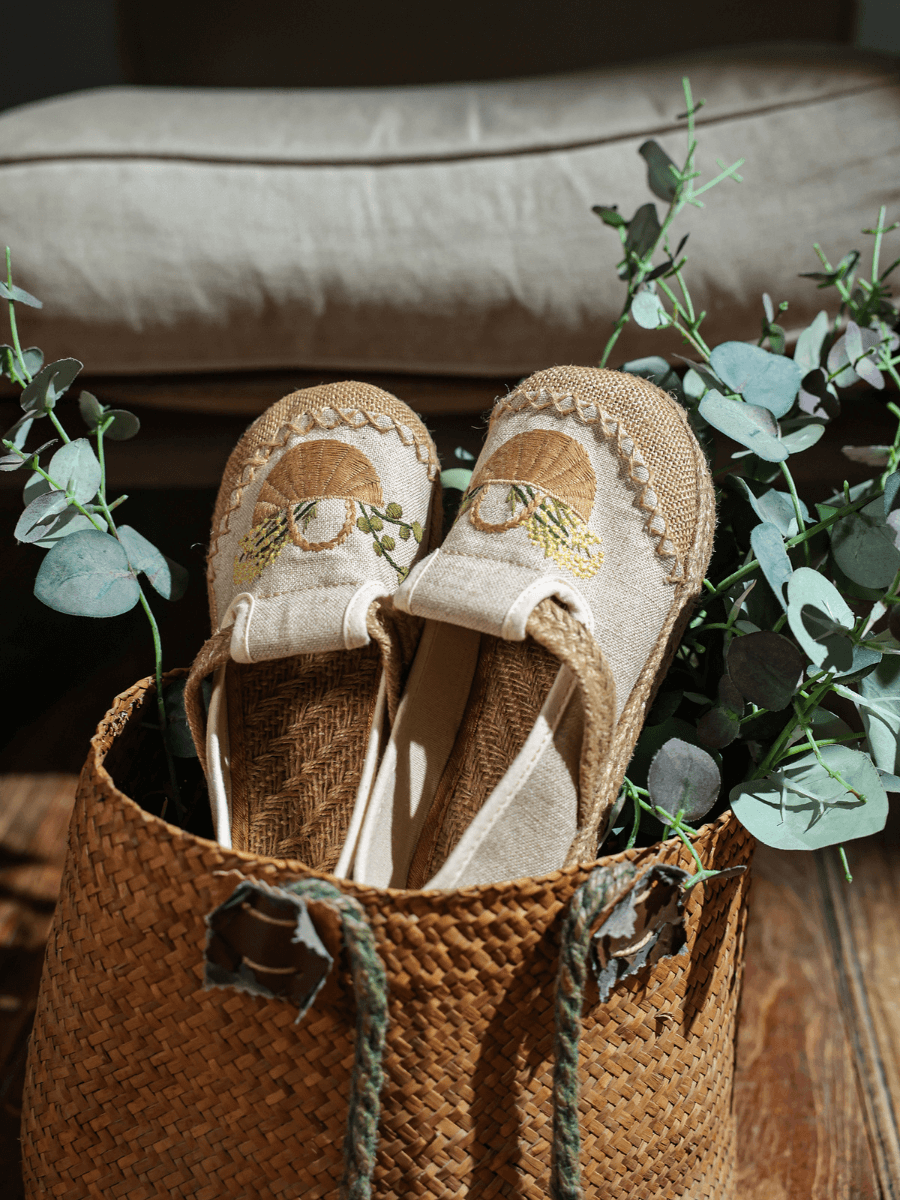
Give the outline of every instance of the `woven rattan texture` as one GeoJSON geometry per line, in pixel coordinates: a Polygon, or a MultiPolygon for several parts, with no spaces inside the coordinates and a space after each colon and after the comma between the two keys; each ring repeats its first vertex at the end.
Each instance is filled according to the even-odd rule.
{"type": "Polygon", "coordinates": [[[233,845],[256,854],[298,859],[324,870],[334,870],[341,852],[361,775],[381,669],[379,647],[373,643],[363,648],[249,664],[229,663],[226,678],[231,745],[242,748],[232,761],[233,845]]]}
{"type": "MultiPolygon", "coordinates": [[[[343,961],[299,1027],[289,1004],[201,986],[205,914],[229,896],[242,874],[276,883],[311,874],[300,864],[235,853],[164,825],[117,791],[101,765],[106,748],[128,720],[139,720],[147,681],[121,696],[102,724],[82,776],[71,828],[69,853],[30,1046],[23,1124],[26,1196],[144,1200],[191,1196],[201,1200],[312,1200],[336,1194],[353,1052],[353,1006],[343,961]]],[[[539,879],[445,893],[389,892],[347,884],[369,915],[389,979],[390,1017],[375,1193],[378,1200],[510,1197],[545,1200],[549,1176],[554,981],[561,910],[589,870],[576,867],[539,879]]],[[[687,904],[690,957],[657,965],[620,984],[604,1006],[588,995],[581,1051],[583,1166],[586,1194],[598,1200],[733,1199],[734,1135],[731,1104],[735,1020],[742,957],[747,879],[743,877],[697,887],[687,904]]],[[[702,831],[697,848],[710,867],[749,861],[752,842],[730,814],[702,831]]],[[[330,950],[339,953],[335,916],[314,903],[310,910],[330,950]]],[[[690,865],[682,846],[669,842],[657,854],[633,851],[631,857],[690,865]]]]}

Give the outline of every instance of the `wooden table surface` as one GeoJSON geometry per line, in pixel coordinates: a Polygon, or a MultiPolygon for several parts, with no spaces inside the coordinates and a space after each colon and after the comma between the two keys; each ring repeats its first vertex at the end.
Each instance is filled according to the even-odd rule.
{"type": "MultiPolygon", "coordinates": [[[[900,812],[896,810],[885,834],[849,845],[855,883],[846,885],[831,853],[785,853],[760,847],[755,858],[746,969],[740,1019],[735,1102],[739,1132],[739,1200],[894,1200],[900,1196],[900,1141],[897,1117],[900,1095],[900,812]]],[[[76,777],[71,774],[19,774],[0,775],[0,1163],[6,1200],[22,1197],[18,1128],[26,1046],[39,981],[42,956],[58,889],[76,777]]]]}

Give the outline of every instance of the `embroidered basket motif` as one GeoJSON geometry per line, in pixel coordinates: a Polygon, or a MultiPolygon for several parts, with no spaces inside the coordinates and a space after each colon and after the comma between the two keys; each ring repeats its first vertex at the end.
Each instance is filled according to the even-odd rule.
{"type": "Polygon", "coordinates": [[[274,468],[262,487],[253,512],[252,527],[241,541],[234,565],[233,575],[235,586],[246,586],[258,577],[266,566],[275,560],[289,541],[307,552],[325,550],[341,545],[355,527],[372,536],[374,553],[388,561],[402,581],[410,568],[399,564],[390,556],[397,543],[392,536],[382,532],[386,523],[396,526],[399,539],[421,543],[422,528],[419,523],[402,521],[402,507],[396,503],[384,504],[381,482],[373,463],[357,448],[335,439],[323,439],[300,444],[286,453],[274,468]],[[318,516],[318,504],[322,499],[345,499],[345,519],[339,531],[330,539],[314,542],[306,539],[310,523],[318,516]]]}
{"type": "Polygon", "coordinates": [[[460,507],[459,516],[468,511],[471,524],[486,532],[501,532],[522,525],[532,543],[544,551],[544,555],[569,570],[578,578],[589,578],[599,570],[604,558],[600,537],[587,527],[596,494],[596,477],[587,452],[575,438],[552,430],[532,430],[514,436],[500,446],[474,475],[460,507]],[[511,515],[507,520],[492,522],[482,516],[481,507],[490,487],[500,484],[508,488],[505,499],[511,515]]]}

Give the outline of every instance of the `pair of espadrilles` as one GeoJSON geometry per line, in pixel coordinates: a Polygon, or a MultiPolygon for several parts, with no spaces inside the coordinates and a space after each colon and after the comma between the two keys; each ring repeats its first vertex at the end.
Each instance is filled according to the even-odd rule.
{"type": "Polygon", "coordinates": [[[645,379],[602,369],[562,367],[537,373],[496,403],[485,442],[453,527],[441,545],[439,465],[429,433],[409,407],[376,387],[355,383],[320,386],[287,396],[252,424],[229,459],[213,518],[208,577],[213,635],[197,656],[185,691],[190,725],[207,775],[217,839],[240,850],[301,861],[314,869],[376,887],[455,888],[546,874],[572,863],[593,861],[649,704],[672,656],[709,562],[714,526],[714,497],[706,462],[678,403],[645,379]],[[200,683],[211,674],[213,687],[207,710],[200,683]]]}

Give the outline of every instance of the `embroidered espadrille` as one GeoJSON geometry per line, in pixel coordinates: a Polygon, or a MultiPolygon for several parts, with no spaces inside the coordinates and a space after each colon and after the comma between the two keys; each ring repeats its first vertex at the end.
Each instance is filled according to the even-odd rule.
{"type": "Polygon", "coordinates": [[[423,622],[393,610],[392,596],[413,565],[436,544],[441,530],[437,455],[428,432],[410,408],[386,392],[364,383],[339,383],[310,388],[285,397],[252,423],[229,459],[214,511],[207,580],[214,633],[194,661],[185,694],[192,733],[207,775],[217,839],[222,845],[259,854],[298,859],[320,870],[333,870],[348,838],[356,798],[371,782],[423,622]],[[199,685],[212,672],[215,678],[206,718],[199,685]]]}
{"type": "Polygon", "coordinates": [[[435,888],[461,887],[547,873],[573,863],[592,861],[650,702],[672,658],[708,564],[714,528],[714,493],[704,457],[677,402],[645,379],[607,370],[563,366],[536,374],[495,405],[486,442],[454,525],[443,546],[415,567],[394,598],[397,607],[428,621],[369,803],[352,868],[352,877],[367,884],[435,888]]]}

